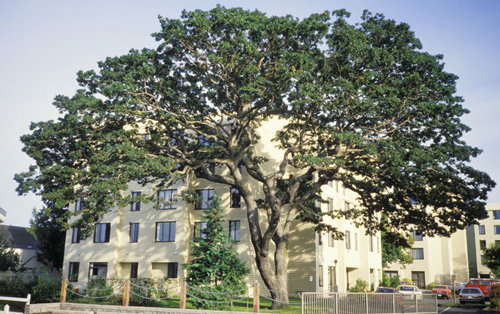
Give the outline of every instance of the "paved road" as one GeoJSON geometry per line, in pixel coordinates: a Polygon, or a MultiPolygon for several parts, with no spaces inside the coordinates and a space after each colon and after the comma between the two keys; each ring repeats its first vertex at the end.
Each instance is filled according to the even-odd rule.
{"type": "Polygon", "coordinates": [[[493,314],[498,313],[500,312],[483,311],[483,307],[468,307],[470,306],[464,307],[451,307],[450,303],[450,307],[444,306],[439,306],[438,309],[438,313],[441,314],[455,314],[484,313],[493,314]]]}

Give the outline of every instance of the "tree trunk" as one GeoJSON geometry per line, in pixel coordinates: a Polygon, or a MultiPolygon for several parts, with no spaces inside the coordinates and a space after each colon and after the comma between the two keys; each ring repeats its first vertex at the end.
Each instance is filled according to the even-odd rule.
{"type": "MultiPolygon", "coordinates": [[[[271,296],[272,302],[272,309],[277,309],[283,306],[288,306],[289,302],[288,291],[288,243],[281,241],[276,244],[276,250],[273,260],[272,255],[262,256],[257,254],[256,262],[262,278],[271,296]]],[[[261,291],[262,294],[266,292],[261,291]]]]}

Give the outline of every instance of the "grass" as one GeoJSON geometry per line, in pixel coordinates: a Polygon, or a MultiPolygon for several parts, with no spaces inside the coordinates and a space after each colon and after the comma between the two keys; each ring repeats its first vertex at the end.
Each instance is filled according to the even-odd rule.
{"type": "MultiPolygon", "coordinates": [[[[261,297],[260,300],[260,312],[263,313],[290,314],[297,314],[301,312],[301,305],[289,305],[276,310],[271,310],[272,301],[261,297]]],[[[242,312],[253,312],[253,298],[248,298],[250,299],[234,302],[229,311],[242,312]]],[[[180,304],[180,298],[174,298],[150,302],[147,306],[150,307],[173,308],[179,308],[180,304]]],[[[88,299],[78,298],[76,299],[68,300],[68,302],[81,303],[103,304],[108,305],[122,305],[118,302],[104,302],[93,299],[88,299]]],[[[191,303],[189,298],[187,298],[186,307],[188,309],[196,309],[191,303]]],[[[290,297],[289,303],[300,303],[300,298],[294,298],[290,297]]],[[[138,304],[131,303],[130,306],[134,306],[138,304]]]]}

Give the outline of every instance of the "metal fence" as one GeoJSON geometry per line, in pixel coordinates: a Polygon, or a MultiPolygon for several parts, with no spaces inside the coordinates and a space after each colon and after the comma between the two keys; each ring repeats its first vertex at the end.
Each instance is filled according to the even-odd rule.
{"type": "Polygon", "coordinates": [[[413,296],[404,296],[400,294],[364,293],[320,293],[308,292],[302,294],[302,314],[369,314],[374,313],[378,314],[403,313],[437,313],[437,300],[436,295],[428,294],[413,296]]]}

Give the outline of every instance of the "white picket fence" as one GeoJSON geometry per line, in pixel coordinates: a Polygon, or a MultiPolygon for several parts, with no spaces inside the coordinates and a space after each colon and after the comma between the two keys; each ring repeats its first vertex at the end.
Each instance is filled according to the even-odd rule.
{"type": "MultiPolygon", "coordinates": [[[[30,304],[30,301],[31,297],[29,293],[26,298],[14,297],[10,297],[0,296],[0,301],[11,302],[17,302],[21,303],[30,304]]],[[[11,313],[9,304],[6,304],[4,307],[3,313],[6,314],[21,314],[24,312],[12,312],[11,313]]]]}
{"type": "Polygon", "coordinates": [[[400,313],[437,314],[437,300],[436,295],[426,294],[415,297],[407,297],[397,293],[393,294],[375,293],[326,293],[304,292],[302,295],[302,314],[371,314],[375,313],[380,314],[396,314],[400,313]]]}

